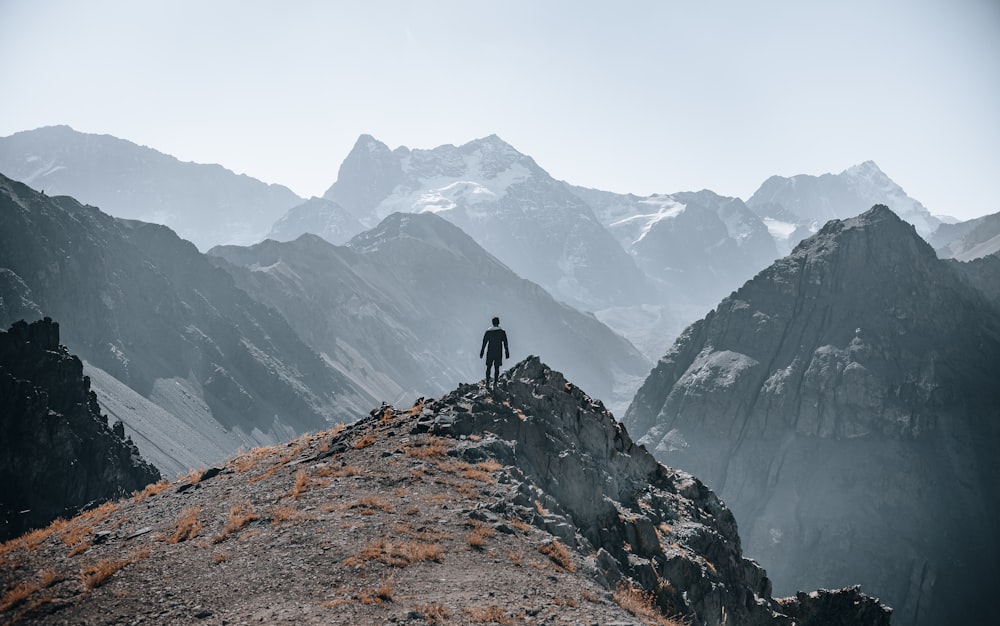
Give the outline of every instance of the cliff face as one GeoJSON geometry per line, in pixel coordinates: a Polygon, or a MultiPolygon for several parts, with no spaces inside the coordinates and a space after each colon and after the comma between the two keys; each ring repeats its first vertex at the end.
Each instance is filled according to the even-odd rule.
{"type": "Polygon", "coordinates": [[[45,525],[60,515],[73,512],[86,505],[130,493],[160,479],[159,472],[141,458],[135,445],[125,436],[120,423],[111,428],[99,409],[88,378],[82,375],[82,362],[59,344],[59,325],[48,318],[28,324],[19,321],[6,332],[0,332],[0,540],[5,540],[27,530],[45,525]]]}
{"type": "Polygon", "coordinates": [[[996,453],[1000,440],[1000,313],[887,208],[879,205],[857,218],[832,222],[725,300],[704,319],[689,327],[652,371],[623,420],[666,463],[693,472],[719,493],[739,519],[748,553],[766,563],[779,591],[789,592],[794,585],[832,587],[856,581],[896,608],[899,623],[932,624],[964,617],[997,615],[987,592],[1000,581],[1000,568],[979,555],[997,548],[996,490],[1000,474],[996,453]]]}

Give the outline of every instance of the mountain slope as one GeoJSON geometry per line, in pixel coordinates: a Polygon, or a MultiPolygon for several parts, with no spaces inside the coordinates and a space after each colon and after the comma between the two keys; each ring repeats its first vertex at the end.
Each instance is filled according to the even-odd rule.
{"type": "Polygon", "coordinates": [[[851,167],[838,174],[826,174],[819,176],[799,175],[789,178],[774,176],[766,180],[746,203],[763,218],[773,219],[773,224],[787,224],[792,227],[811,222],[822,224],[831,219],[846,219],[876,204],[886,205],[903,219],[913,225],[922,236],[929,236],[941,222],[918,201],[908,196],[903,189],[882,172],[874,162],[868,161],[851,167]]]}
{"type": "Polygon", "coordinates": [[[658,465],[599,404],[533,357],[506,371],[496,392],[465,384],[440,399],[420,401],[407,411],[384,406],[346,429],[316,433],[279,447],[255,450],[173,484],[163,483],[123,501],[0,547],[0,588],[11,589],[0,602],[0,617],[40,624],[145,621],[160,623],[295,623],[299,624],[446,623],[482,624],[545,623],[786,626],[882,626],[889,623],[889,609],[854,589],[814,592],[776,601],[761,567],[743,558],[733,517],[717,497],[692,476],[658,465]],[[81,547],[68,557],[65,536],[77,536],[81,547]]]}
{"type": "Polygon", "coordinates": [[[279,241],[291,241],[306,233],[314,234],[336,245],[341,245],[366,229],[357,218],[337,203],[321,198],[314,197],[299,205],[292,208],[273,225],[267,237],[279,241]]]}
{"type": "Polygon", "coordinates": [[[953,258],[960,261],[968,261],[979,258],[1000,253],[1000,212],[956,224],[942,224],[928,240],[936,250],[940,258],[953,258]]]}
{"type": "Polygon", "coordinates": [[[67,197],[51,198],[6,178],[0,178],[0,266],[20,278],[27,291],[19,297],[30,300],[41,312],[61,321],[64,341],[75,354],[124,383],[212,439],[219,430],[229,434],[222,438],[233,451],[240,445],[271,443],[329,423],[354,419],[371,400],[306,346],[278,313],[252,300],[193,246],[162,226],[119,220],[67,197]]]}
{"type": "Polygon", "coordinates": [[[928,624],[998,617],[988,591],[1000,583],[1000,566],[979,556],[997,550],[997,505],[994,496],[1000,473],[995,451],[1000,444],[1000,394],[995,383],[1000,373],[1000,315],[892,211],[878,205],[857,218],[832,222],[718,305],[717,309],[688,329],[661,360],[638,393],[623,420],[663,461],[700,475],[731,506],[743,530],[750,555],[775,565],[769,570],[779,591],[796,585],[838,586],[838,581],[857,580],[895,607],[902,624],[928,624]]]}
{"type": "Polygon", "coordinates": [[[634,263],[597,220],[589,206],[548,175],[534,161],[493,135],[458,147],[447,145],[428,150],[412,150],[402,147],[393,151],[373,138],[363,134],[343,163],[336,181],[323,197],[344,207],[369,228],[394,212],[434,212],[454,223],[517,274],[539,284],[556,297],[584,309],[595,310],[609,306],[648,301],[648,284],[634,263]]]}
{"type": "Polygon", "coordinates": [[[79,360],[59,344],[59,325],[48,318],[30,323],[18,321],[6,332],[0,331],[0,498],[0,542],[32,529],[46,526],[58,516],[75,513],[82,507],[130,493],[160,479],[160,473],[140,457],[139,452],[119,424],[112,427],[101,413],[79,360]]]}
{"type": "Polygon", "coordinates": [[[66,126],[52,126],[17,133],[0,139],[0,173],[52,195],[70,195],[85,203],[96,205],[114,216],[167,225],[203,250],[216,244],[231,243],[245,244],[260,241],[277,218],[290,208],[301,203],[302,199],[282,185],[269,185],[245,175],[238,175],[220,166],[182,162],[171,156],[112,136],[80,133],[66,126]]]}
{"type": "Polygon", "coordinates": [[[394,214],[385,218],[377,227],[354,238],[347,247],[336,247],[309,234],[287,244],[269,241],[248,248],[219,247],[209,253],[228,261],[226,267],[245,291],[281,311],[302,337],[376,397],[394,402],[409,401],[420,395],[440,394],[463,380],[482,378],[483,362],[478,355],[482,334],[493,315],[499,315],[510,336],[512,356],[535,352],[571,374],[615,408],[623,410],[650,364],[637,350],[598,321],[554,300],[539,286],[521,278],[455,226],[435,214],[394,214]]]}

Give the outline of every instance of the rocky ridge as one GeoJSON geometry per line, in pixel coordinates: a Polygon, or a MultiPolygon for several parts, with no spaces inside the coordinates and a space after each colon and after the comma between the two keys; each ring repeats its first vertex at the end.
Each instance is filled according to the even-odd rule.
{"type": "Polygon", "coordinates": [[[59,343],[59,325],[48,318],[30,323],[18,321],[6,332],[0,331],[0,540],[6,540],[31,529],[45,526],[57,517],[132,492],[160,479],[160,473],[142,458],[120,422],[109,427],[107,416],[101,414],[80,360],[59,343]]]}
{"type": "Polygon", "coordinates": [[[0,615],[9,620],[42,624],[85,623],[244,623],[489,623],[686,624],[888,625],[890,610],[853,588],[773,599],[764,570],[742,557],[734,520],[725,505],[695,477],[659,465],[598,402],[532,357],[503,373],[498,390],[465,384],[440,399],[421,400],[405,411],[383,406],[353,425],[302,437],[283,446],[257,449],[174,483],[161,483],[124,500],[0,546],[0,615]]]}

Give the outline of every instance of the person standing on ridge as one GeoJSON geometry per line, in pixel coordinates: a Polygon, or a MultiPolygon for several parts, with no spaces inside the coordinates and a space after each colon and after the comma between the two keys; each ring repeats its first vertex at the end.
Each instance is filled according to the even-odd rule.
{"type": "Polygon", "coordinates": [[[502,363],[502,351],[506,358],[510,359],[508,342],[506,332],[499,326],[499,317],[492,317],[492,327],[485,331],[480,354],[480,359],[486,354],[486,368],[485,381],[487,388],[490,384],[490,370],[492,366],[494,372],[493,383],[494,390],[498,380],[500,367],[502,363]]]}

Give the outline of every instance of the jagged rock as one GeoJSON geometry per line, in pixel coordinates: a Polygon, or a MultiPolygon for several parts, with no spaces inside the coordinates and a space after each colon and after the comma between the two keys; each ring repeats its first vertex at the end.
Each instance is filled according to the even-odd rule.
{"type": "MultiPolygon", "coordinates": [[[[771,598],[770,581],[757,563],[744,559],[734,517],[714,493],[692,475],[662,466],[643,447],[634,443],[625,429],[602,405],[532,356],[502,375],[498,391],[466,384],[440,399],[425,401],[411,431],[414,435],[425,432],[462,439],[464,448],[486,448],[491,456],[519,470],[523,497],[511,504],[535,508],[535,525],[586,551],[595,551],[595,574],[611,586],[624,577],[654,593],[661,609],[683,615],[692,624],[794,624],[792,616],[782,611],[783,604],[771,598]]],[[[891,611],[854,589],[842,593],[861,605],[882,607],[869,613],[855,611],[845,618],[845,607],[832,602],[811,608],[811,619],[830,619],[830,623],[885,624],[891,611]]]]}
{"type": "Polygon", "coordinates": [[[780,593],[790,593],[797,586],[835,588],[858,582],[893,606],[901,623],[934,624],[998,614],[987,591],[1000,584],[1000,565],[980,555],[997,551],[1000,426],[1000,314],[904,222],[885,206],[876,206],[857,218],[832,222],[718,305],[707,317],[689,327],[657,365],[636,396],[623,421],[664,462],[696,474],[720,494],[739,519],[748,553],[766,563],[780,593]]]}
{"type": "Polygon", "coordinates": [[[159,472],[142,459],[137,448],[120,430],[108,427],[106,416],[101,414],[80,360],[59,344],[59,325],[48,318],[29,324],[21,320],[5,332],[0,332],[0,541],[46,524],[59,516],[74,512],[84,506],[126,494],[160,479],[159,472]]]}

